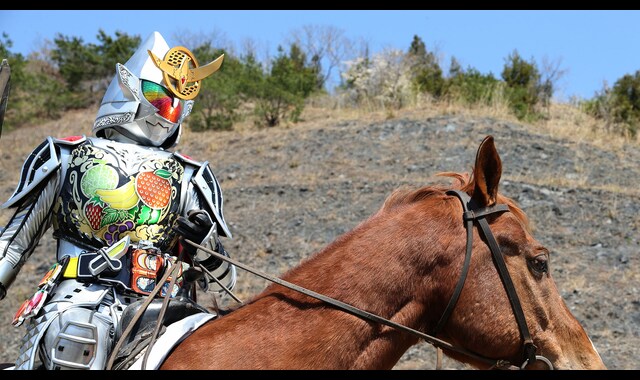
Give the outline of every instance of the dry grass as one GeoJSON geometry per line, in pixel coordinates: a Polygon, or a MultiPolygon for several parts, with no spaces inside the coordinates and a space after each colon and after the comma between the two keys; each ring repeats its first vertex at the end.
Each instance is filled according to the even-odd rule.
{"type": "Polygon", "coordinates": [[[546,132],[553,137],[565,138],[578,143],[587,143],[600,148],[604,148],[616,150],[621,148],[628,143],[636,144],[640,143],[640,136],[631,139],[605,131],[604,123],[587,114],[577,107],[570,104],[564,104],[553,103],[549,110],[548,119],[535,123],[534,126],[546,132]]]}
{"type": "MultiPolygon", "coordinates": [[[[441,115],[455,115],[472,118],[490,117],[506,122],[521,123],[510,110],[506,99],[496,95],[491,104],[479,104],[465,107],[461,102],[453,101],[435,102],[427,97],[418,97],[412,100],[411,104],[399,110],[390,110],[380,106],[369,104],[365,107],[356,108],[343,106],[333,97],[325,96],[312,99],[303,113],[301,127],[309,123],[317,125],[336,123],[341,121],[358,120],[362,122],[371,122],[388,120],[392,114],[394,118],[403,118],[413,120],[423,119],[441,115]]],[[[546,118],[528,124],[538,131],[555,138],[562,138],[577,143],[586,143],[603,149],[616,151],[620,149],[626,144],[640,144],[640,136],[630,138],[608,132],[603,122],[587,114],[575,105],[564,103],[552,103],[546,113],[546,118]]]]}

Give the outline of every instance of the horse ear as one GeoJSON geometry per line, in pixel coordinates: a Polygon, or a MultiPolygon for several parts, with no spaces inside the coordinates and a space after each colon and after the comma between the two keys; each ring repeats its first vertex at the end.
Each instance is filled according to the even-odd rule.
{"type": "Polygon", "coordinates": [[[494,140],[492,136],[487,136],[482,142],[478,150],[473,174],[475,179],[474,190],[472,198],[478,206],[483,207],[492,205],[497,201],[498,187],[502,171],[502,163],[494,144],[494,140]]]}

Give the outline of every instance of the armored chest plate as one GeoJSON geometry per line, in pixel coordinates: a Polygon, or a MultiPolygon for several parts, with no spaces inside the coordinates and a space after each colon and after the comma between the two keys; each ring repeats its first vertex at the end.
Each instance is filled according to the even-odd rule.
{"type": "Polygon", "coordinates": [[[142,240],[151,241],[158,249],[167,250],[175,243],[175,234],[171,228],[180,210],[180,198],[184,167],[174,159],[172,153],[104,140],[88,140],[71,151],[62,188],[55,207],[54,227],[60,237],[71,237],[89,245],[100,247],[111,244],[128,235],[133,243],[142,240]]]}

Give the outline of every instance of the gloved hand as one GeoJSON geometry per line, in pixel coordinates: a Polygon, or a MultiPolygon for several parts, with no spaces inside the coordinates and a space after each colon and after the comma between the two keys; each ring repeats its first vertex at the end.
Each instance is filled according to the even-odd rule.
{"type": "MultiPolygon", "coordinates": [[[[210,217],[204,210],[190,210],[187,214],[187,218],[180,216],[177,220],[173,228],[181,236],[181,240],[186,239],[193,241],[195,243],[200,243],[206,236],[212,227],[213,225],[210,217]]],[[[183,248],[190,256],[194,256],[197,252],[198,249],[187,243],[182,242],[183,248]]]]}
{"type": "Polygon", "coordinates": [[[2,300],[6,295],[6,290],[3,284],[1,282],[0,285],[0,300],[2,300]]]}

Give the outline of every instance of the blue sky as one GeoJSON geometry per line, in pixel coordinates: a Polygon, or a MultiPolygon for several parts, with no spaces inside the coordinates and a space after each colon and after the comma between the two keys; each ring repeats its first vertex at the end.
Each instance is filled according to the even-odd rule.
{"type": "Polygon", "coordinates": [[[566,99],[572,95],[590,99],[605,81],[611,86],[622,75],[640,70],[640,49],[638,45],[640,34],[640,11],[477,11],[316,10],[289,11],[285,10],[239,11],[221,10],[174,11],[170,10],[152,11],[125,10],[91,11],[84,10],[0,11],[0,31],[8,33],[14,44],[12,51],[27,54],[42,45],[43,41],[53,39],[56,33],[82,37],[85,42],[96,42],[95,37],[100,27],[112,36],[116,30],[140,35],[143,39],[154,30],[159,31],[172,46],[177,34],[187,30],[193,33],[222,33],[225,38],[238,46],[247,38],[256,41],[262,49],[274,52],[279,43],[283,43],[291,30],[307,25],[325,25],[342,29],[348,38],[368,40],[372,53],[390,47],[406,50],[415,34],[423,39],[429,49],[436,49],[443,60],[443,66],[448,67],[451,56],[455,56],[463,67],[472,66],[484,73],[491,72],[499,76],[506,56],[516,48],[525,59],[533,58],[540,64],[545,57],[567,71],[557,84],[559,99],[566,99]]]}

